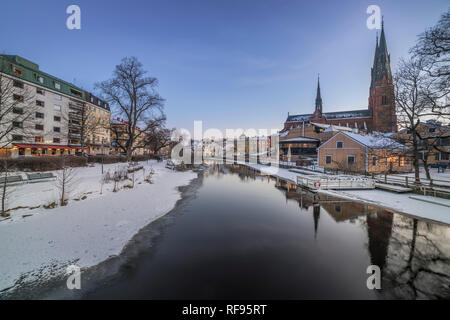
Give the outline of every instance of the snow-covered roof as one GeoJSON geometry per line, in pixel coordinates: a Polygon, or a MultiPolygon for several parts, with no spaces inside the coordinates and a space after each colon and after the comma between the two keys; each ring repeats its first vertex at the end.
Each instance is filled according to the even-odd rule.
{"type": "MultiPolygon", "coordinates": [[[[363,109],[359,110],[340,111],[334,112],[328,112],[322,113],[325,118],[330,120],[343,119],[367,118],[371,118],[371,111],[368,109],[363,109]]],[[[286,122],[308,122],[312,115],[313,114],[302,114],[298,115],[288,115],[286,122]]]]}
{"type": "Polygon", "coordinates": [[[346,135],[356,141],[368,147],[375,149],[381,149],[400,150],[404,150],[409,149],[404,145],[399,143],[394,140],[387,137],[382,134],[373,134],[363,135],[351,132],[340,132],[346,135]]]}
{"type": "Polygon", "coordinates": [[[326,129],[325,132],[336,131],[353,131],[353,129],[349,127],[343,126],[334,125],[318,123],[310,123],[313,125],[321,128],[325,128],[326,129]]]}
{"type": "Polygon", "coordinates": [[[298,137],[296,138],[292,138],[284,140],[279,141],[280,143],[287,142],[317,142],[321,140],[312,138],[304,137],[298,137]]]}

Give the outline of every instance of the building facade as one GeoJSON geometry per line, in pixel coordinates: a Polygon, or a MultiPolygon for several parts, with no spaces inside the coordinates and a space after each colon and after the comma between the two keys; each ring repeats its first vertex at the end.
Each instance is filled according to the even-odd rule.
{"type": "MultiPolygon", "coordinates": [[[[116,118],[111,120],[109,134],[110,132],[110,154],[115,155],[126,155],[121,145],[125,146],[129,137],[128,130],[128,122],[120,118],[116,118]]],[[[135,148],[132,155],[146,155],[151,153],[148,146],[145,142],[146,137],[145,132],[141,132],[141,133],[134,142],[133,147],[135,148]]],[[[141,130],[140,128],[136,127],[137,132],[141,130]]]]}
{"type": "Polygon", "coordinates": [[[369,173],[390,172],[408,172],[412,170],[412,164],[407,155],[408,149],[403,145],[389,138],[382,136],[364,135],[348,132],[338,132],[322,144],[318,149],[318,165],[325,168],[337,170],[369,173]]]}
{"type": "MultiPolygon", "coordinates": [[[[18,56],[12,55],[0,55],[0,72],[2,89],[8,91],[10,97],[2,101],[1,110],[0,132],[9,132],[1,136],[0,155],[8,157],[54,155],[75,154],[82,151],[82,132],[90,131],[88,138],[95,142],[97,136],[104,137],[109,143],[109,133],[108,125],[104,128],[93,128],[93,122],[85,117],[90,116],[86,110],[94,110],[93,114],[100,115],[103,122],[109,124],[110,113],[108,104],[70,83],[48,74],[40,70],[37,64],[18,56]],[[11,131],[8,122],[9,118],[13,119],[11,131]],[[96,109],[101,108],[101,112],[96,109]]],[[[6,96],[4,91],[2,97],[6,96]]]]}
{"type": "Polygon", "coordinates": [[[111,139],[110,131],[111,113],[109,104],[90,93],[85,91],[84,93],[86,100],[85,106],[86,128],[86,152],[91,155],[100,154],[110,154],[110,137],[111,139]]]}
{"type": "Polygon", "coordinates": [[[320,87],[320,82],[318,79],[315,106],[315,111],[311,114],[288,115],[282,131],[287,131],[297,127],[303,126],[309,123],[320,123],[338,126],[343,126],[363,131],[370,132],[374,131],[383,132],[397,132],[397,120],[395,111],[394,90],[390,65],[390,56],[388,52],[387,47],[383,23],[379,42],[377,36],[373,66],[371,70],[371,82],[369,91],[368,108],[366,109],[335,112],[323,112],[323,105],[320,87]]]}

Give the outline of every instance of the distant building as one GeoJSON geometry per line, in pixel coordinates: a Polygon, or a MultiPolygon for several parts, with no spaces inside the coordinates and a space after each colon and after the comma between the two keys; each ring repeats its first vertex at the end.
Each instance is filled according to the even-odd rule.
{"type": "MultiPolygon", "coordinates": [[[[422,160],[428,155],[427,164],[434,164],[438,163],[450,166],[450,125],[445,125],[438,121],[433,120],[429,120],[418,125],[417,130],[422,139],[419,148],[422,160]]],[[[394,138],[407,146],[412,147],[412,135],[409,130],[403,129],[394,135],[394,138]]]]}
{"type": "Polygon", "coordinates": [[[86,103],[86,113],[87,131],[86,152],[89,154],[109,154],[110,146],[110,125],[111,113],[109,104],[90,93],[85,91],[86,103]]]}
{"type": "MultiPolygon", "coordinates": [[[[119,145],[125,145],[128,138],[128,132],[127,130],[128,122],[120,118],[116,118],[111,120],[110,127],[110,144],[111,146],[110,150],[110,154],[117,155],[121,154],[125,152],[119,145]]],[[[143,140],[146,136],[144,133],[138,137],[137,141],[134,142],[134,145],[136,148],[133,153],[133,155],[140,155],[149,154],[149,147],[144,146],[143,140]]],[[[136,127],[136,130],[140,131],[140,128],[136,127]]]]}
{"type": "Polygon", "coordinates": [[[318,147],[318,165],[328,169],[359,172],[407,172],[412,170],[412,165],[407,156],[407,147],[391,139],[380,134],[376,135],[363,135],[350,132],[338,132],[318,147]]]}
{"type": "Polygon", "coordinates": [[[390,65],[390,56],[388,52],[384,30],[384,23],[383,23],[381,32],[380,41],[377,37],[373,66],[371,70],[371,81],[369,93],[368,109],[354,110],[335,112],[323,112],[320,84],[318,79],[314,113],[310,114],[288,115],[282,131],[288,131],[292,129],[313,123],[320,123],[351,128],[368,132],[376,131],[381,132],[397,132],[397,119],[395,111],[394,94],[394,89],[390,65]]]}

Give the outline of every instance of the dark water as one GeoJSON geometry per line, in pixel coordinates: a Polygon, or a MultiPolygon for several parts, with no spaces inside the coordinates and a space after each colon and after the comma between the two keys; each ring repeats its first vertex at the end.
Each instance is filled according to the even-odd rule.
{"type": "MultiPolygon", "coordinates": [[[[418,220],[364,204],[314,196],[312,193],[289,190],[275,179],[261,176],[244,168],[214,166],[197,181],[199,188],[163,220],[163,225],[151,225],[141,233],[151,233],[153,228],[158,228],[157,237],[142,238],[138,243],[152,242],[150,247],[129,260],[113,277],[109,277],[81,292],[84,299],[122,298],[129,299],[198,299],[248,298],[261,299],[323,299],[328,298],[349,299],[410,298],[450,298],[450,228],[444,225],[418,220]],[[379,265],[382,271],[382,290],[369,290],[366,285],[368,265],[379,265]]],[[[104,271],[91,272],[90,279],[99,278],[104,271]]]]}

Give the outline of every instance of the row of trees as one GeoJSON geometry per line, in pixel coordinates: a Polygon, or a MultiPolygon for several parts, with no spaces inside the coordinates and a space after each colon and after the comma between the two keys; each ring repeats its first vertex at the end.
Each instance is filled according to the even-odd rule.
{"type": "Polygon", "coordinates": [[[430,119],[444,123],[450,122],[450,11],[445,12],[436,25],[419,35],[416,44],[410,51],[410,57],[401,60],[396,74],[394,78],[395,92],[395,98],[399,128],[407,130],[406,141],[402,135],[402,142],[411,147],[412,159],[414,165],[416,182],[420,182],[419,165],[423,161],[427,177],[431,180],[428,167],[428,159],[433,153],[446,151],[441,146],[441,138],[448,136],[449,131],[439,130],[431,135],[424,131],[424,123],[430,119]]]}

